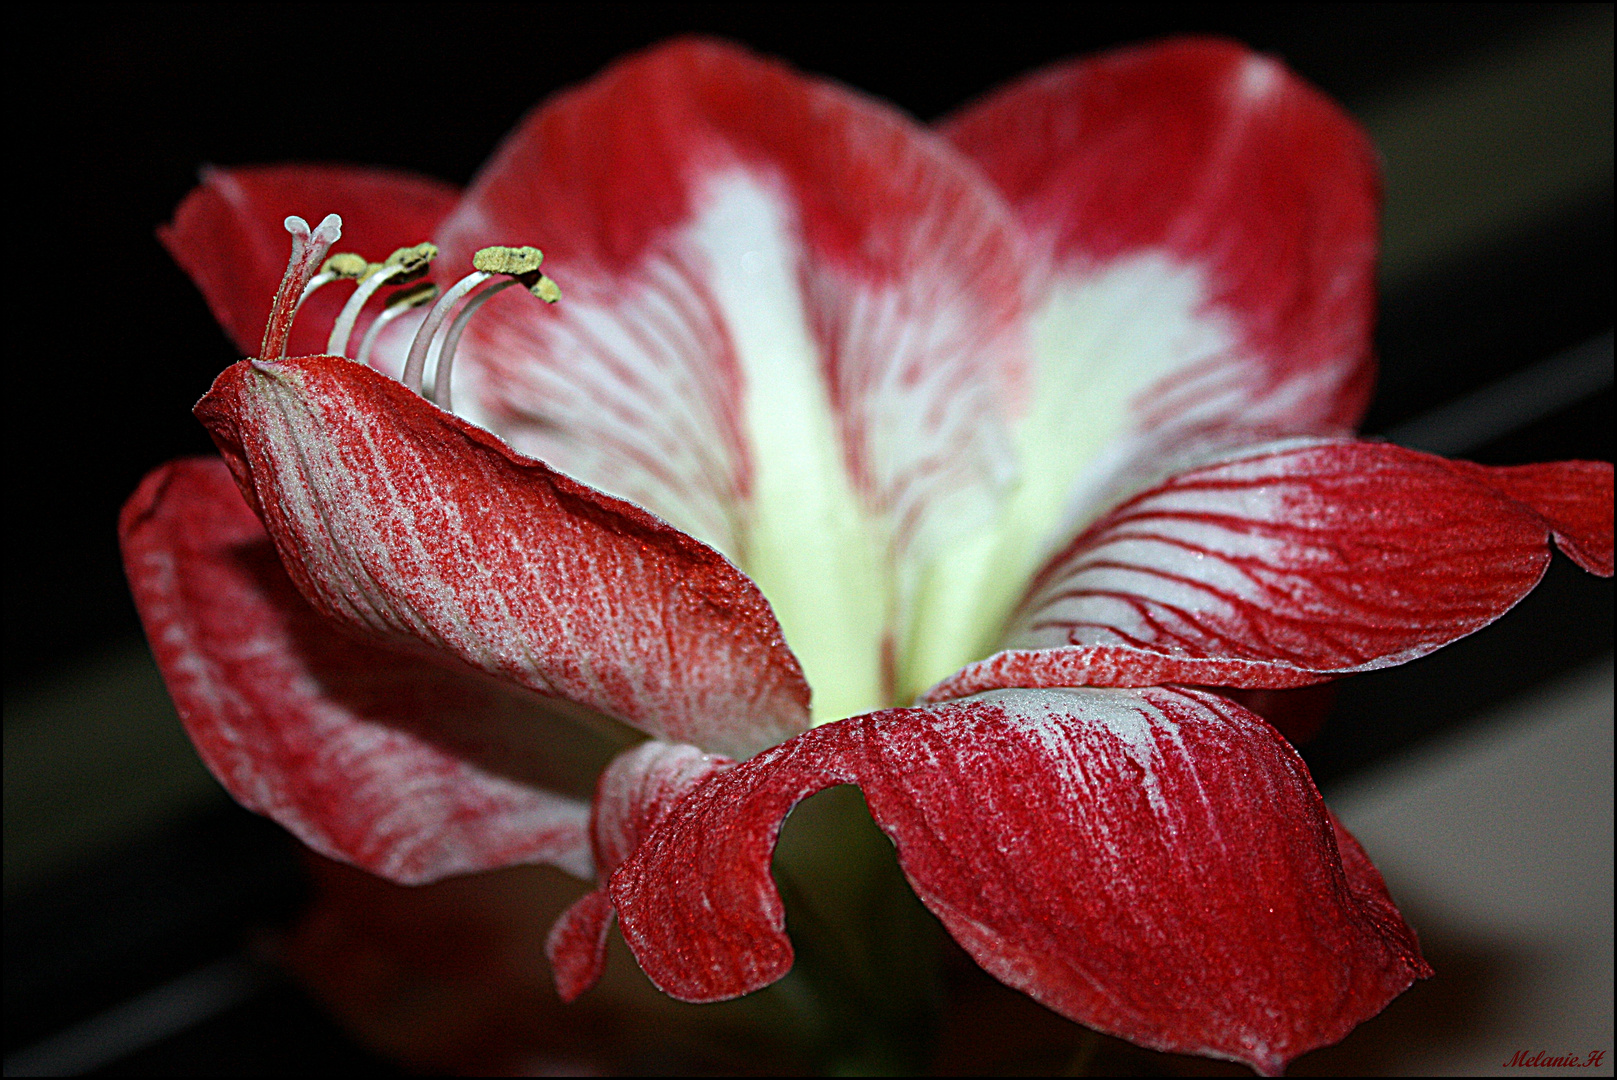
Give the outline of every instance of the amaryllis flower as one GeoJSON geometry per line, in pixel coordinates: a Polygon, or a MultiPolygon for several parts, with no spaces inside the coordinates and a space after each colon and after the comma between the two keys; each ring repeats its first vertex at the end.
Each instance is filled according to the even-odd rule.
{"type": "MultiPolygon", "coordinates": [[[[769,985],[793,964],[769,865],[783,816],[804,796],[853,782],[921,899],[987,971],[1071,1019],[1149,1047],[1241,1060],[1264,1072],[1338,1038],[1430,971],[1363,850],[1324,807],[1297,752],[1228,695],[1298,686],[1412,660],[1501,616],[1539,580],[1555,546],[1591,572],[1612,573],[1612,470],[1608,463],[1488,468],[1350,438],[1370,386],[1377,178],[1362,132],[1277,62],[1221,41],[1180,40],[1044,70],[987,98],[933,131],[845,88],[715,42],[679,41],[622,62],[528,116],[465,192],[395,173],[309,165],[213,171],[162,234],[244,353],[195,410],[223,458],[173,462],[146,478],[120,522],[130,579],[159,665],[208,766],[234,795],[311,846],[402,883],[518,863],[549,861],[599,886],[561,918],[549,939],[564,997],[596,980],[614,918],[646,973],[666,992],[712,1002],[769,985]],[[455,306],[476,253],[487,245],[538,245],[563,298],[549,307],[525,288],[455,306]],[[350,300],[370,292],[387,253],[431,240],[438,307],[350,300]],[[320,273],[339,221],[357,288],[320,273]]],[[[508,249],[476,257],[551,298],[532,254],[508,249]]]]}

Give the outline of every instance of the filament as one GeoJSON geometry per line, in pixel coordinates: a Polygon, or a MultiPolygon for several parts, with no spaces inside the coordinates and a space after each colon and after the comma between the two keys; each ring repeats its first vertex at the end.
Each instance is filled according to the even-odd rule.
{"type": "Polygon", "coordinates": [[[368,328],[361,342],[356,358],[357,362],[367,365],[374,345],[383,329],[399,316],[436,298],[439,292],[438,287],[429,282],[413,288],[403,289],[393,295],[368,328]]]}
{"type": "Polygon", "coordinates": [[[434,305],[417,331],[409,352],[403,375],[403,381],[410,390],[418,394],[422,393],[422,386],[427,353],[434,335],[452,308],[471,290],[494,275],[484,271],[475,271],[451,287],[434,305]]]}
{"type": "Polygon", "coordinates": [[[363,306],[381,285],[404,272],[404,265],[382,266],[361,281],[341,310],[328,337],[326,354],[345,357],[348,340],[363,306]]]}
{"type": "Polygon", "coordinates": [[[447,411],[453,411],[451,400],[451,372],[453,359],[462,333],[476,311],[493,296],[507,288],[522,283],[516,278],[508,278],[483,290],[470,298],[451,323],[439,348],[434,380],[432,399],[439,407],[447,411]]]}

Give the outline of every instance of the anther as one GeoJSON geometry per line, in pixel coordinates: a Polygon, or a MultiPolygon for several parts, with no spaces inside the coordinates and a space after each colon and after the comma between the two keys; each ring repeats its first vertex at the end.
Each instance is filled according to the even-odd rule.
{"type": "Polygon", "coordinates": [[[304,287],[299,299],[299,308],[319,288],[336,280],[351,280],[361,278],[369,265],[363,257],[353,253],[338,253],[327,258],[320,268],[320,272],[304,287]]]}
{"type": "Polygon", "coordinates": [[[504,247],[492,247],[481,249],[474,254],[473,263],[474,269],[490,273],[509,275],[528,287],[533,294],[548,303],[556,303],[560,298],[559,287],[550,279],[539,272],[544,257],[539,249],[529,246],[518,248],[504,247]]]}
{"type": "Polygon", "coordinates": [[[472,262],[474,269],[494,274],[504,274],[517,277],[538,271],[543,262],[543,255],[539,249],[528,246],[518,248],[494,246],[478,250],[474,255],[472,262]]]}
{"type": "Polygon", "coordinates": [[[315,274],[315,269],[341,235],[341,218],[331,213],[312,232],[304,218],[289,215],[283,224],[292,237],[292,249],[287,266],[274,300],[261,344],[260,359],[269,360],[284,357],[293,319],[305,287],[315,274]]]}
{"type": "Polygon", "coordinates": [[[417,279],[426,273],[438,249],[431,242],[397,249],[382,264],[366,264],[356,277],[360,278],[360,283],[340,312],[329,335],[326,352],[330,355],[345,356],[348,341],[359,315],[365,304],[380,286],[389,282],[400,284],[417,279]]]}
{"type": "Polygon", "coordinates": [[[414,280],[424,275],[428,270],[432,261],[438,255],[438,248],[429,241],[415,245],[398,248],[384,260],[382,267],[401,267],[400,276],[395,280],[401,284],[414,280]]]}
{"type": "Polygon", "coordinates": [[[438,286],[430,282],[421,282],[414,286],[399,290],[392,295],[366,331],[355,359],[361,364],[368,364],[371,351],[382,330],[392,321],[404,313],[434,300],[439,294],[438,286]]]}
{"type": "Polygon", "coordinates": [[[536,280],[530,283],[524,282],[535,296],[548,304],[555,304],[561,297],[560,289],[553,280],[540,273],[536,280]]]}

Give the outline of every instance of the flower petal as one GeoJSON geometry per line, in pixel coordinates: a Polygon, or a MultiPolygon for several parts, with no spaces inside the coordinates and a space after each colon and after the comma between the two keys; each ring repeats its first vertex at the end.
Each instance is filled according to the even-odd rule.
{"type": "Polygon", "coordinates": [[[604,970],[610,930],[615,920],[615,910],[605,888],[598,888],[586,894],[560,915],[550,930],[545,943],[546,956],[551,965],[558,995],[564,1003],[574,1001],[598,982],[604,970]]]}
{"type": "Polygon", "coordinates": [[[1222,40],[1181,39],[1054,66],[1009,85],[945,123],[943,132],[982,168],[1017,212],[1047,271],[1032,300],[1033,358],[1030,406],[1012,430],[1021,466],[1020,483],[997,519],[995,541],[965,546],[940,558],[916,615],[931,648],[899,682],[917,691],[988,650],[1036,569],[1093,519],[1095,490],[1118,487],[1117,470],[1187,441],[1217,439],[1219,428],[1270,429],[1276,436],[1348,434],[1365,405],[1372,375],[1370,336],[1379,196],[1374,155],[1366,137],[1341,110],[1274,61],[1222,40]]]}
{"type": "Polygon", "coordinates": [[[1481,628],[1501,616],[1537,584],[1548,565],[1550,538],[1587,570],[1612,574],[1612,465],[1582,461],[1495,469],[1374,442],[1308,441],[1251,448],[1231,459],[1182,472],[1116,508],[1050,563],[1037,579],[1005,640],[1006,651],[969,666],[929,691],[926,700],[945,700],[1003,686],[1195,684],[1240,687],[1293,687],[1409,661],[1481,628]]]}
{"type": "Polygon", "coordinates": [[[219,459],[185,459],[150,473],[123,510],[119,528],[128,576],[154,653],[185,725],[209,769],[241,804],[275,819],[317,851],[406,884],[522,862],[548,862],[581,876],[590,874],[586,805],[538,786],[561,777],[534,760],[534,741],[554,735],[554,725],[526,695],[470,672],[450,670],[340,634],[302,600],[280,566],[267,536],[219,459]]]}
{"type": "MultiPolygon", "coordinates": [[[[157,230],[160,240],[203,293],[215,317],[244,356],[256,356],[274,295],[286,266],[288,243],[282,221],[293,214],[315,221],[332,212],[344,220],[341,247],[377,261],[396,248],[425,241],[454,206],[459,194],[451,185],[407,173],[344,166],[278,165],[202,171],[202,184],[190,192],[176,210],[172,223],[157,230]]],[[[324,353],[327,335],[346,296],[344,290],[333,288],[316,293],[302,308],[289,342],[291,356],[324,353]]]]}
{"type": "Polygon", "coordinates": [[[925,709],[889,710],[816,729],[712,779],[692,793],[615,874],[610,886],[631,950],[655,983],[678,999],[713,1000],[745,993],[781,977],[793,961],[769,864],[781,820],[797,801],[835,783],[861,786],[873,817],[896,844],[901,866],[923,901],[985,969],[1071,1019],[1153,1048],[1231,1058],[1272,1073],[1303,1051],[1335,1041],[1430,970],[1364,854],[1329,817],[1299,757],[1275,731],[1230,701],[1203,692],[1155,689],[1007,691],[925,709]]]}
{"type": "MultiPolygon", "coordinates": [[[[1349,115],[1274,59],[1222,40],[1186,38],[1054,66],[1015,82],[948,121],[944,130],[998,185],[1053,264],[1052,304],[1063,290],[1090,291],[1087,302],[1109,315],[1113,368],[1132,360],[1126,379],[1143,425],[1157,426],[1180,414],[1230,413],[1236,407],[1249,423],[1259,402],[1268,415],[1288,419],[1294,433],[1352,427],[1368,400],[1379,187],[1374,150],[1349,115]],[[1227,339],[1214,348],[1163,350],[1163,365],[1139,364],[1140,357],[1116,349],[1172,306],[1189,273],[1203,292],[1183,313],[1220,322],[1227,339]],[[1112,304],[1097,292],[1126,265],[1136,267],[1112,304]]],[[[1054,342],[1073,359],[1108,362],[1080,352],[1089,341],[1054,342]]]]}
{"type": "Polygon", "coordinates": [[[1530,509],[1546,522],[1559,549],[1584,570],[1602,576],[1613,576],[1613,467],[1611,463],[1580,461],[1492,467],[1461,461],[1450,461],[1447,466],[1482,483],[1530,509]]]}
{"type": "MultiPolygon", "coordinates": [[[[696,747],[653,740],[620,754],[600,776],[591,815],[591,838],[598,878],[603,882],[691,790],[734,765],[729,759],[707,754],[696,747]]],[[[608,934],[615,914],[604,884],[572,905],[553,925],[545,949],[552,965],[559,995],[570,1003],[596,983],[603,969],[608,934]]]]}
{"type": "Polygon", "coordinates": [[[989,522],[1011,464],[1005,426],[1017,404],[1023,357],[1024,245],[1003,200],[943,140],[878,102],[719,42],[682,40],[630,58],[532,113],[492,160],[438,236],[448,261],[460,260],[479,244],[521,240],[542,246],[565,299],[547,310],[515,294],[496,298],[468,331],[456,369],[471,385],[454,394],[473,419],[568,474],[648,508],[732,557],[768,595],[816,690],[816,714],[845,715],[883,699],[882,640],[902,636],[906,568],[951,536],[989,522]]]}
{"type": "Polygon", "coordinates": [[[592,809],[591,837],[598,875],[605,880],[687,793],[711,777],[732,768],[733,760],[703,752],[697,747],[652,740],[620,754],[600,776],[592,809]]]}
{"type": "Polygon", "coordinates": [[[334,357],[305,357],[278,363],[244,361],[226,370],[196,408],[267,528],[298,590],[320,611],[381,640],[415,642],[539,693],[591,707],[651,734],[743,757],[806,727],[809,691],[767,605],[751,582],[715,552],[640,510],[519,456],[490,434],[442,411],[369,367],[334,357]]]}

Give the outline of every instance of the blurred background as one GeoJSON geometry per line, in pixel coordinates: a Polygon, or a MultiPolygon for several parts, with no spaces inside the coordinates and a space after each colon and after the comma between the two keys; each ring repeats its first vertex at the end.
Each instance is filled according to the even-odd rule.
{"type": "MultiPolygon", "coordinates": [[[[11,377],[21,388],[7,426],[12,507],[5,589],[5,1074],[383,1072],[448,1068],[345,1006],[319,978],[278,973],[310,950],[310,897],[366,888],[303,856],[279,828],[234,807],[191,751],[145,648],[117,559],[116,511],[147,470],[176,455],[212,452],[189,407],[236,354],[154,235],[205,164],[336,161],[409,169],[463,184],[528,107],[629,51],[684,31],[723,35],[893,102],[924,122],[935,120],[1032,66],[1171,33],[1222,33],[1277,55],[1360,117],[1383,154],[1387,179],[1378,392],[1364,431],[1493,465],[1568,458],[1612,460],[1612,7],[1608,5],[1137,5],[1110,10],[995,7],[601,3],[586,5],[50,5],[12,39],[18,254],[53,251],[92,262],[96,280],[13,280],[11,377]]],[[[1323,730],[1303,749],[1328,799],[1377,860],[1439,972],[1342,1044],[1299,1060],[1293,1072],[1499,1072],[1514,1052],[1608,1053],[1603,1067],[1570,1072],[1612,1072],[1612,587],[1557,557],[1542,587],[1498,624],[1431,658],[1342,683],[1323,730]]],[[[1074,1056],[1078,1029],[1018,1000],[992,1006],[1030,1034],[1001,1057],[935,1063],[938,1070],[1204,1072],[1210,1065],[1106,1044],[1074,1056]]],[[[659,1073],[702,1062],[645,1053],[614,1059],[611,1068],[659,1073]]],[[[602,1069],[602,1059],[566,1055],[530,1060],[530,1072],[602,1069]]]]}

